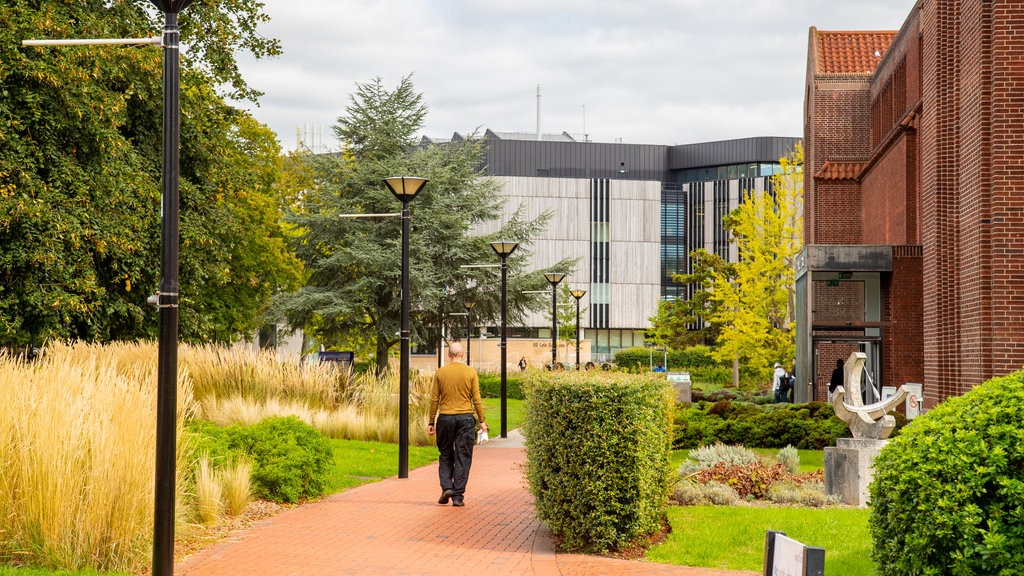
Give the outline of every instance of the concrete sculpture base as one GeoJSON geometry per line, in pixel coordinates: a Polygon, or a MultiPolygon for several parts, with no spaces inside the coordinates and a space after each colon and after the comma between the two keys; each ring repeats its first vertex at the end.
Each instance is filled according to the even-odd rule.
{"type": "Polygon", "coordinates": [[[873,476],[873,461],[888,441],[884,440],[856,438],[838,438],[836,447],[824,447],[824,478],[826,494],[837,496],[845,504],[866,508],[869,498],[868,488],[873,476]]]}

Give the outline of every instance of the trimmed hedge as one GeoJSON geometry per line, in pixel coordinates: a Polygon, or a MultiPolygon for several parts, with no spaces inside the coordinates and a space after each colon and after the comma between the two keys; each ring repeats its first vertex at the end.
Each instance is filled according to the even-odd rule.
{"type": "Polygon", "coordinates": [[[872,555],[881,576],[924,575],[1024,575],[1024,426],[1020,423],[1024,408],[1024,371],[988,381],[960,397],[950,398],[912,422],[881,451],[874,464],[875,474],[870,490],[872,508],[869,522],[873,541],[872,555]]]}
{"type": "Polygon", "coordinates": [[[536,373],[526,381],[527,411],[524,429],[528,456],[527,475],[537,514],[561,540],[561,547],[568,551],[602,552],[642,541],[660,531],[666,515],[668,495],[673,478],[670,468],[670,445],[673,403],[671,386],[662,378],[603,372],[536,373]]]}
{"type": "Polygon", "coordinates": [[[835,444],[836,437],[850,437],[849,427],[836,416],[830,404],[819,402],[803,404],[774,404],[762,406],[748,403],[720,400],[716,402],[699,402],[676,413],[673,449],[695,448],[720,442],[729,445],[765,448],[783,448],[790,444],[796,448],[819,450],[835,444]]]}
{"type": "MultiPolygon", "coordinates": [[[[720,363],[712,357],[710,348],[706,346],[694,346],[683,350],[668,350],[666,370],[673,371],[686,371],[690,373],[692,381],[696,384],[709,384],[724,386],[732,384],[732,363],[720,363]]],[[[629,348],[620,350],[615,353],[615,364],[622,370],[642,373],[648,371],[652,358],[650,348],[629,348]]],[[[771,380],[771,367],[752,367],[740,365],[740,387],[751,389],[771,380]]],[[[665,357],[662,352],[654,352],[653,363],[662,362],[665,357]]]]}

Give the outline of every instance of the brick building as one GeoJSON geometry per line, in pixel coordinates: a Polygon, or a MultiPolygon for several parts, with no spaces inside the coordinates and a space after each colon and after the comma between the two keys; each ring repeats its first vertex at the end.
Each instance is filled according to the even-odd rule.
{"type": "Polygon", "coordinates": [[[805,245],[798,268],[798,374],[813,375],[799,394],[823,400],[834,361],[858,349],[868,354],[868,371],[875,388],[922,382],[926,407],[1024,366],[1024,33],[1024,3],[992,1],[920,0],[898,31],[836,32],[810,29],[805,104],[805,245]]]}

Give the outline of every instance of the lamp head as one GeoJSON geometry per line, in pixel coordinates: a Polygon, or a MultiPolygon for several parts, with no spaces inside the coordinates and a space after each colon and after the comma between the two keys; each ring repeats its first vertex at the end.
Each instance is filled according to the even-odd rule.
{"type": "Polygon", "coordinates": [[[586,290],[575,289],[570,291],[571,295],[578,301],[586,294],[586,290]]]}
{"type": "Polygon", "coordinates": [[[475,302],[471,301],[464,301],[463,304],[466,310],[469,311],[473,309],[475,305],[475,302]]]}
{"type": "Polygon", "coordinates": [[[545,274],[545,277],[550,284],[554,287],[555,286],[562,281],[565,276],[564,273],[550,272],[545,274]]]}
{"type": "Polygon", "coordinates": [[[518,242],[508,241],[497,241],[495,242],[491,242],[490,245],[496,254],[503,259],[511,255],[518,246],[518,242]]]}
{"type": "Polygon", "coordinates": [[[383,180],[396,199],[404,203],[411,202],[429,180],[424,178],[409,176],[388,177],[383,180]]]}

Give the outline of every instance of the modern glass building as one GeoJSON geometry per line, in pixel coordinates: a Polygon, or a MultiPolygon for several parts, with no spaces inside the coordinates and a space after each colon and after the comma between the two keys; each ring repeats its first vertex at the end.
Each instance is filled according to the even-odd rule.
{"type": "MultiPolygon", "coordinates": [[[[532,245],[532,268],[540,270],[566,257],[581,257],[581,267],[565,279],[573,287],[588,290],[583,303],[588,313],[582,323],[594,357],[608,356],[618,349],[643,345],[643,334],[661,299],[687,297],[684,286],[672,282],[672,275],[691,271],[690,252],[703,247],[735,262],[736,254],[722,225],[722,218],[737,206],[745,190],[767,190],[780,158],[789,155],[800,137],[764,137],[670,146],[579,141],[568,135],[486,132],[483,136],[487,141],[486,172],[504,186],[507,216],[523,206],[531,217],[550,209],[555,215],[550,226],[532,245]]],[[[542,315],[527,318],[528,329],[521,336],[550,337],[549,320],[542,315]]],[[[424,144],[441,142],[425,138],[424,144]]]]}

